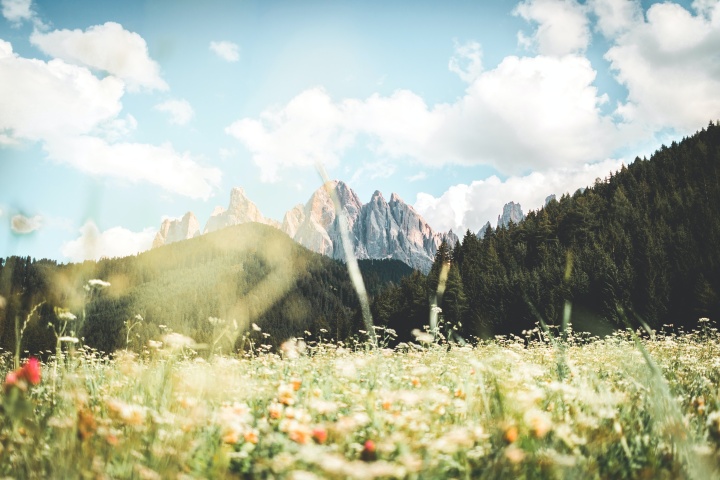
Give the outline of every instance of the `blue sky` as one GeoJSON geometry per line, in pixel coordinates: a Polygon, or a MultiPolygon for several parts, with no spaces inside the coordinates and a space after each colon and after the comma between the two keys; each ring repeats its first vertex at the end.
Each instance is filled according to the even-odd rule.
{"type": "Polygon", "coordinates": [[[699,129],[720,114],[720,1],[661,2],[623,0],[423,1],[214,1],[166,0],[138,1],[1,0],[0,37],[0,256],[27,255],[73,261],[89,257],[127,255],[148,248],[162,219],[194,211],[203,226],[216,205],[226,206],[232,186],[242,186],[264,215],[279,220],[294,205],[305,202],[320,183],[314,164],[322,161],[332,177],[346,181],[366,202],[377,189],[388,198],[393,191],[417,209],[436,230],[478,230],[488,219],[493,225],[505,202],[520,201],[525,211],[541,206],[546,195],[575,191],[620,166],[699,129]]]}

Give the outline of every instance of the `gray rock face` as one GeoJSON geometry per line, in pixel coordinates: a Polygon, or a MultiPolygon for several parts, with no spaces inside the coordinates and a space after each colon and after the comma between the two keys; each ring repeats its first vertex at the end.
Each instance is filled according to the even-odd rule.
{"type": "Polygon", "coordinates": [[[344,182],[332,181],[315,192],[301,212],[297,207],[286,214],[282,230],[310,250],[339,259],[344,260],[338,221],[328,189],[334,189],[337,193],[339,201],[348,221],[349,234],[352,241],[354,254],[359,259],[396,259],[427,273],[431,266],[438,247],[444,239],[452,246],[459,240],[454,233],[442,234],[434,232],[421,216],[413,208],[402,201],[399,196],[393,194],[388,203],[378,190],[374,193],[369,203],[363,205],[356,194],[344,182]]]}
{"type": "Polygon", "coordinates": [[[167,244],[193,238],[200,235],[200,228],[199,223],[195,215],[191,212],[187,212],[180,220],[174,219],[167,219],[163,221],[159,230],[153,242],[152,248],[154,248],[167,244]]]}
{"type": "Polygon", "coordinates": [[[450,231],[444,234],[442,234],[442,240],[443,240],[447,243],[450,248],[455,248],[456,244],[460,242],[460,238],[451,230],[450,231]]]}
{"type": "Polygon", "coordinates": [[[502,215],[499,215],[497,224],[498,228],[503,226],[506,227],[512,222],[516,224],[520,222],[524,217],[522,209],[519,203],[517,204],[511,201],[504,206],[502,215]]]}
{"type": "Polygon", "coordinates": [[[352,231],[362,205],[357,195],[342,182],[330,181],[314,193],[304,207],[297,206],[287,213],[283,222],[282,230],[299,243],[311,250],[335,258],[342,258],[342,251],[339,226],[337,222],[335,210],[330,192],[335,191],[348,220],[349,229],[352,231]]]}
{"type": "Polygon", "coordinates": [[[305,218],[304,210],[304,206],[301,204],[299,204],[285,214],[281,227],[281,230],[286,233],[292,238],[294,238],[300,226],[303,222],[305,218]]]}
{"type": "Polygon", "coordinates": [[[482,239],[485,235],[489,228],[491,228],[491,225],[489,221],[482,227],[476,234],[477,237],[482,239]]]}
{"type": "Polygon", "coordinates": [[[236,187],[232,189],[229,206],[226,210],[221,207],[216,207],[206,225],[203,233],[215,231],[231,226],[252,222],[256,222],[271,225],[279,229],[279,225],[275,220],[266,219],[260,212],[256,205],[246,197],[244,189],[236,187]]]}
{"type": "Polygon", "coordinates": [[[544,205],[546,206],[551,203],[549,202],[556,201],[556,196],[555,194],[551,194],[546,197],[544,205]]]}

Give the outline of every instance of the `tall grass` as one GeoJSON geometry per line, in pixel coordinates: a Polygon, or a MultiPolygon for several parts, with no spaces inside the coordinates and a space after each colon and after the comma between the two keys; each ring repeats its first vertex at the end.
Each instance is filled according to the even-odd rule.
{"type": "MultiPolygon", "coordinates": [[[[720,442],[720,360],[718,331],[705,325],[703,331],[649,335],[627,330],[599,340],[570,332],[563,342],[564,373],[557,370],[557,347],[536,329],[521,337],[503,337],[471,347],[404,344],[393,350],[325,344],[307,339],[289,344],[280,352],[227,357],[194,351],[192,342],[172,337],[139,355],[122,351],[110,358],[84,347],[43,364],[41,382],[6,382],[1,399],[0,434],[0,476],[19,478],[678,478],[717,478],[720,442]]],[[[15,372],[11,353],[2,357],[2,377],[15,372]]]]}

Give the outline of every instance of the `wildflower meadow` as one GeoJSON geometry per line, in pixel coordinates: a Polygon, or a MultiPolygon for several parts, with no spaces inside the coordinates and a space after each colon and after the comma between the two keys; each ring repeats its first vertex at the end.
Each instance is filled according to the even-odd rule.
{"type": "MultiPolygon", "coordinates": [[[[393,349],[355,344],[333,344],[311,337],[286,341],[279,350],[265,348],[240,354],[216,354],[178,334],[167,334],[140,353],[120,351],[110,356],[70,343],[42,361],[30,358],[16,366],[12,354],[2,357],[3,394],[0,398],[0,475],[4,478],[80,478],[179,479],[206,478],[370,479],[375,478],[675,478],[706,479],[720,476],[720,355],[718,331],[703,319],[701,329],[689,333],[620,331],[603,339],[574,334],[559,340],[537,328],[522,336],[500,337],[471,346],[441,344],[419,333],[416,343],[404,343],[393,349]]],[[[378,339],[393,334],[379,328],[378,339]]],[[[251,334],[264,338],[258,326],[251,334]]]]}

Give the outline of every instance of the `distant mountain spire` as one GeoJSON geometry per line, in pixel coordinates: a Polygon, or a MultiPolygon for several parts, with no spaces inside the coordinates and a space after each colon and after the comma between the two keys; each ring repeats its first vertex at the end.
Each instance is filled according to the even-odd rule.
{"type": "Polygon", "coordinates": [[[498,228],[503,227],[507,227],[511,222],[516,224],[520,222],[524,217],[524,215],[520,204],[512,201],[504,205],[503,211],[502,215],[498,215],[497,226],[498,228]]]}
{"type": "Polygon", "coordinates": [[[195,215],[191,212],[187,212],[181,219],[167,219],[163,221],[157,234],[153,242],[152,248],[156,248],[163,245],[193,238],[200,235],[199,223],[195,215]]]}

